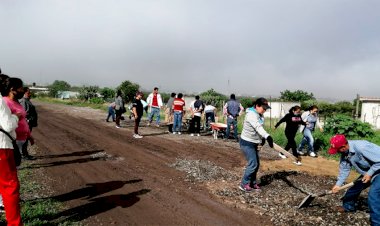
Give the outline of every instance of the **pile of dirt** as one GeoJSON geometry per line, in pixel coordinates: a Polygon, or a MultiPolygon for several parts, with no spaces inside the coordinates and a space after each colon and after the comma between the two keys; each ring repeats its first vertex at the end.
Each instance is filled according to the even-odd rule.
{"type": "Polygon", "coordinates": [[[238,189],[238,185],[240,177],[233,172],[224,169],[216,165],[209,161],[182,159],[177,159],[177,161],[170,166],[187,173],[186,180],[195,183],[205,183],[216,197],[239,208],[250,209],[259,214],[269,217],[274,225],[370,225],[369,219],[368,208],[364,197],[368,197],[365,190],[360,199],[359,211],[352,213],[341,213],[336,211],[336,207],[342,204],[338,196],[344,194],[334,195],[330,195],[316,198],[309,207],[300,209],[297,207],[308,194],[320,194],[331,189],[331,184],[335,184],[336,178],[327,176],[316,176],[310,175],[304,172],[291,171],[266,172],[260,176],[260,182],[262,189],[260,192],[245,193],[238,189]]]}

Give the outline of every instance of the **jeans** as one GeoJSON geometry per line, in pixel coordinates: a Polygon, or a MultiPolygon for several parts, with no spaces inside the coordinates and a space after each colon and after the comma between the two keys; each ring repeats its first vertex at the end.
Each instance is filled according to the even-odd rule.
{"type": "Polygon", "coordinates": [[[378,175],[372,180],[370,188],[368,195],[368,203],[370,211],[370,215],[371,223],[372,226],[380,226],[380,175],[378,175]]]}
{"type": "Polygon", "coordinates": [[[359,181],[355,183],[355,185],[349,189],[347,191],[343,198],[342,198],[345,211],[350,212],[356,211],[357,206],[356,205],[359,196],[361,192],[370,186],[370,189],[368,195],[368,205],[370,210],[371,226],[380,226],[380,176],[376,176],[372,181],[372,183],[363,183],[359,178],[359,181]]]}
{"type": "Polygon", "coordinates": [[[310,129],[306,128],[305,128],[303,132],[303,137],[299,147],[299,149],[301,152],[306,143],[307,144],[309,148],[309,152],[314,152],[314,146],[313,148],[314,143],[314,139],[312,135],[312,131],[310,129]]]}
{"type": "Polygon", "coordinates": [[[215,122],[215,116],[214,112],[206,112],[205,114],[206,124],[206,128],[210,128],[210,124],[211,122],[215,122]]]}
{"type": "Polygon", "coordinates": [[[160,121],[160,108],[155,107],[151,107],[151,111],[148,117],[149,123],[151,123],[153,119],[153,118],[156,114],[156,124],[159,125],[160,121]]]}
{"type": "Polygon", "coordinates": [[[109,118],[112,117],[112,120],[115,121],[115,112],[113,108],[114,107],[109,107],[108,110],[108,114],[106,120],[108,123],[109,118]]]}
{"type": "Polygon", "coordinates": [[[175,132],[181,132],[182,122],[182,112],[175,111],[174,114],[173,128],[172,131],[175,132]]]}
{"type": "Polygon", "coordinates": [[[243,185],[248,184],[253,185],[257,183],[256,178],[257,174],[260,164],[258,151],[257,150],[258,144],[253,143],[247,141],[243,139],[240,139],[240,147],[247,161],[247,165],[241,181],[242,186],[243,185]]]}
{"type": "Polygon", "coordinates": [[[230,135],[230,129],[231,125],[233,125],[234,131],[234,138],[237,139],[238,139],[237,124],[237,119],[233,118],[227,117],[227,121],[226,136],[225,138],[228,139],[230,135]]]}

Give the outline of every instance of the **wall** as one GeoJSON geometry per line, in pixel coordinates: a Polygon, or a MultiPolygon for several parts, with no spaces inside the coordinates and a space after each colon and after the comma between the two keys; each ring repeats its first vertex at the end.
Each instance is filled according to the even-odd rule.
{"type": "Polygon", "coordinates": [[[300,103],[298,102],[270,102],[269,104],[271,107],[272,108],[264,113],[264,117],[269,118],[269,117],[274,118],[281,118],[286,114],[288,113],[290,108],[296,105],[300,106],[300,103]]]}
{"type": "Polygon", "coordinates": [[[377,129],[380,129],[380,103],[378,102],[364,102],[362,103],[361,114],[361,121],[363,122],[367,122],[373,126],[377,129]]]}

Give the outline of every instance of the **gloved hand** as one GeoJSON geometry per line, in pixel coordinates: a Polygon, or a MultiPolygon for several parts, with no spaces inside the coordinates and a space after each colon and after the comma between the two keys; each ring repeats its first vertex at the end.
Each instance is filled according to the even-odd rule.
{"type": "Polygon", "coordinates": [[[266,139],[268,143],[268,144],[272,149],[274,147],[273,142],[273,138],[270,136],[269,135],[266,139]]]}
{"type": "Polygon", "coordinates": [[[266,139],[264,138],[262,138],[261,146],[264,146],[266,139]]]}

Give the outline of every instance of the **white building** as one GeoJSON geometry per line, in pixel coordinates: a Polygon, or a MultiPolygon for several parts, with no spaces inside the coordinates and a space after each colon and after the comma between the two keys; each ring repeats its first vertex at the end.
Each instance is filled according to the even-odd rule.
{"type": "Polygon", "coordinates": [[[367,122],[373,126],[377,129],[380,129],[380,98],[368,97],[360,97],[360,99],[358,99],[362,102],[361,113],[361,121],[363,122],[367,122]]]}
{"type": "Polygon", "coordinates": [[[282,118],[286,114],[289,112],[290,108],[296,105],[300,106],[300,103],[298,102],[269,102],[271,109],[266,111],[264,114],[264,117],[269,118],[282,118]]]}

